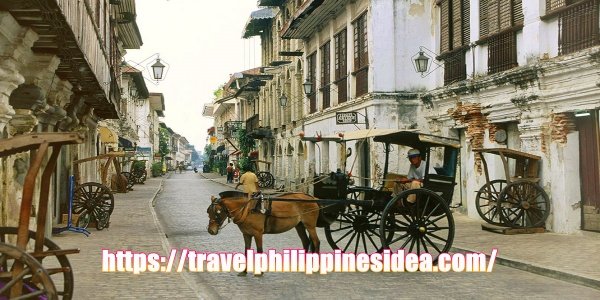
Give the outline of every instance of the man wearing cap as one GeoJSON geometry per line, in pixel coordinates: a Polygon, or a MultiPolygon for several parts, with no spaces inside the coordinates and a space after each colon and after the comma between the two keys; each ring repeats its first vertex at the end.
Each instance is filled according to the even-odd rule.
{"type": "MultiPolygon", "coordinates": [[[[395,182],[393,194],[396,195],[405,190],[421,188],[426,171],[426,161],[422,159],[419,149],[410,149],[407,156],[411,164],[406,178],[403,178],[395,182]]],[[[407,200],[410,202],[415,202],[414,195],[410,195],[407,200]]]]}

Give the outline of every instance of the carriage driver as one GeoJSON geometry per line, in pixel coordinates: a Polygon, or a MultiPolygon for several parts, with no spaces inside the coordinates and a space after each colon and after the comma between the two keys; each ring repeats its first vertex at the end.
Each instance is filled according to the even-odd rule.
{"type": "MultiPolygon", "coordinates": [[[[426,170],[426,161],[422,159],[420,151],[417,149],[409,149],[407,157],[410,162],[410,167],[408,172],[407,177],[397,180],[394,185],[394,189],[393,194],[394,196],[398,194],[403,191],[411,189],[417,189],[422,187],[425,174],[426,170]]],[[[408,202],[414,203],[415,199],[414,195],[410,195],[407,199],[408,202]]]]}
{"type": "Polygon", "coordinates": [[[235,188],[236,190],[241,185],[243,185],[243,188],[244,192],[248,194],[248,198],[251,198],[253,194],[259,191],[258,179],[255,173],[253,172],[252,171],[250,167],[246,166],[243,167],[244,174],[240,176],[239,181],[235,188]]]}

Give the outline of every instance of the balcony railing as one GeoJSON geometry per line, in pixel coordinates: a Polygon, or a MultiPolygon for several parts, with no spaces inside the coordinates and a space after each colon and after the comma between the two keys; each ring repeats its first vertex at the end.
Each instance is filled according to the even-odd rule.
{"type": "Polygon", "coordinates": [[[224,125],[224,137],[227,138],[235,138],[237,137],[237,133],[239,130],[244,128],[244,122],[242,121],[226,121],[224,125]]]}
{"type": "Polygon", "coordinates": [[[261,127],[260,124],[259,120],[259,116],[258,114],[253,116],[246,121],[246,129],[247,135],[253,138],[257,139],[268,138],[272,138],[273,134],[271,129],[267,127],[261,127]]]}

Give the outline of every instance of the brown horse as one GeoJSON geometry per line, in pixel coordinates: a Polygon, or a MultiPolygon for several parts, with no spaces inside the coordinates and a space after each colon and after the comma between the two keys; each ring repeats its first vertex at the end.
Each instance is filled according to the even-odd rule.
{"type": "MultiPolygon", "coordinates": [[[[313,252],[318,252],[320,244],[316,229],[317,220],[319,216],[319,205],[314,202],[305,202],[296,200],[315,200],[312,196],[302,193],[287,193],[276,196],[279,198],[292,199],[297,201],[273,201],[271,205],[271,213],[268,215],[252,212],[257,200],[249,200],[247,194],[235,191],[227,191],[219,194],[220,198],[211,196],[211,203],[207,210],[209,218],[208,232],[212,235],[216,235],[222,227],[225,220],[230,217],[243,234],[246,250],[250,249],[253,236],[259,253],[263,253],[263,234],[273,234],[285,232],[295,228],[302,242],[303,247],[307,252],[311,246],[313,252]]],[[[245,271],[239,274],[245,276],[245,271]]]]}

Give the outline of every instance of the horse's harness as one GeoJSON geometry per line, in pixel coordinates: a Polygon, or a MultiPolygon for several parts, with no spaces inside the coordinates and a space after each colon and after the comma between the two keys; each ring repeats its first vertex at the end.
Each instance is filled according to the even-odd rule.
{"type": "Polygon", "coordinates": [[[221,212],[217,210],[216,205],[221,203],[221,198],[218,198],[212,202],[209,206],[207,210],[207,213],[214,215],[215,220],[219,226],[219,230],[223,228],[229,224],[231,220],[230,214],[226,207],[227,206],[221,205],[221,208],[224,212],[227,217],[228,222],[226,223],[224,227],[223,224],[226,218],[222,218],[221,212]]]}

